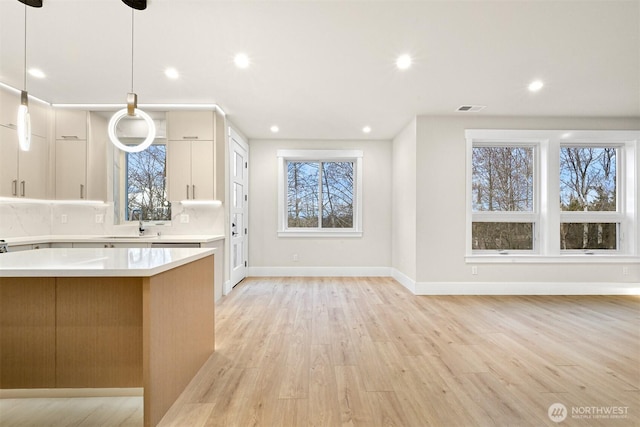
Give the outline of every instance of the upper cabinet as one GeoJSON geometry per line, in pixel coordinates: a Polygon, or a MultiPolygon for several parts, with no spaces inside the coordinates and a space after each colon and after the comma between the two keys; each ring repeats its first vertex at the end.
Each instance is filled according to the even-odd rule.
{"type": "Polygon", "coordinates": [[[224,116],[216,111],[172,111],[167,113],[167,127],[168,141],[167,160],[169,199],[173,201],[188,200],[224,200],[224,155],[226,143],[224,116]]]}
{"type": "Polygon", "coordinates": [[[55,191],[56,199],[87,199],[87,118],[88,112],[84,111],[63,109],[55,111],[55,191]]]}
{"type": "Polygon", "coordinates": [[[32,130],[30,150],[26,151],[19,150],[16,122],[18,106],[20,105],[20,95],[0,88],[0,197],[47,198],[47,185],[49,170],[49,141],[48,137],[50,106],[37,101],[30,101],[29,110],[32,130]]]}
{"type": "Polygon", "coordinates": [[[215,111],[173,111],[167,113],[168,139],[173,141],[182,140],[201,140],[214,141],[214,127],[215,111]]]}

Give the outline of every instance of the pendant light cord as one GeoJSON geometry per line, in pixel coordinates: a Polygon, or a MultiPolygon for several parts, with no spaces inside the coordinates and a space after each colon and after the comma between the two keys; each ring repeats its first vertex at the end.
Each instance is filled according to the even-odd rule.
{"type": "Polygon", "coordinates": [[[131,8],[131,93],[135,92],[134,91],[134,37],[134,10],[135,9],[131,8]]]}
{"type": "Polygon", "coordinates": [[[24,90],[26,93],[27,89],[27,6],[25,3],[24,10],[24,73],[23,84],[24,90]]]}

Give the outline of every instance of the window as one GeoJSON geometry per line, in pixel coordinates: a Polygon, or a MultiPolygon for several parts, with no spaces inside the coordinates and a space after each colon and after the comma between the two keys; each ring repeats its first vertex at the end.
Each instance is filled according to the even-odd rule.
{"type": "Polygon", "coordinates": [[[640,131],[580,131],[570,132],[548,131],[467,130],[467,257],[499,255],[529,256],[606,255],[636,255],[638,250],[637,210],[638,190],[637,174],[639,160],[637,147],[640,131]]]}
{"type": "Polygon", "coordinates": [[[279,223],[279,235],[298,236],[310,235],[315,236],[324,235],[357,236],[361,235],[361,213],[360,209],[361,189],[361,163],[362,155],[361,151],[323,150],[279,150],[278,155],[280,167],[279,204],[280,208],[279,223]]]}
{"type": "Polygon", "coordinates": [[[477,144],[472,147],[472,240],[473,250],[533,250],[535,225],[536,219],[534,201],[534,165],[534,147],[511,143],[507,145],[499,145],[495,143],[477,144]]]}
{"type": "Polygon", "coordinates": [[[561,212],[560,237],[562,250],[617,250],[619,245],[619,234],[618,229],[622,221],[617,205],[618,181],[617,154],[620,149],[615,146],[605,146],[563,145],[560,149],[560,206],[561,212]]]}
{"type": "Polygon", "coordinates": [[[125,220],[130,221],[166,221],[171,220],[171,205],[167,198],[166,171],[166,144],[153,144],[148,149],[135,153],[124,153],[126,165],[125,184],[125,199],[126,203],[125,220]]]}

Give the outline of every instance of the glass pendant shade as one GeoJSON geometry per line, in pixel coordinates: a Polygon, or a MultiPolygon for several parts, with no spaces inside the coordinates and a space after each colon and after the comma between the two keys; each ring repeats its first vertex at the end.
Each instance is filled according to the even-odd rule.
{"type": "Polygon", "coordinates": [[[148,133],[146,139],[138,145],[124,145],[119,139],[117,135],[117,125],[121,119],[128,115],[128,109],[124,107],[124,109],[117,111],[111,118],[108,125],[108,134],[110,139],[114,146],[123,151],[131,153],[141,152],[149,147],[153,142],[155,138],[156,132],[155,124],[149,115],[143,111],[136,108],[134,110],[134,115],[138,117],[142,117],[145,121],[148,127],[148,133]]]}
{"type": "Polygon", "coordinates": [[[19,146],[22,151],[29,151],[31,143],[31,125],[30,116],[28,108],[28,96],[26,91],[22,91],[21,96],[21,104],[18,109],[17,122],[17,130],[19,146]]]}

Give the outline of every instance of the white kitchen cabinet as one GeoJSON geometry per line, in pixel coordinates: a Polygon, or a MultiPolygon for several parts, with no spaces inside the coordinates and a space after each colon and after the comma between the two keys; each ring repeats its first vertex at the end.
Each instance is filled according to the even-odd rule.
{"type": "Polygon", "coordinates": [[[212,140],[208,141],[170,140],[168,144],[167,157],[169,189],[169,197],[171,201],[188,200],[214,200],[214,144],[212,140]]]}
{"type": "Polygon", "coordinates": [[[167,122],[168,140],[203,140],[214,141],[214,111],[172,111],[167,113],[167,122]]]}
{"type": "Polygon", "coordinates": [[[66,200],[87,199],[87,111],[62,109],[55,112],[55,189],[56,199],[66,200]]]}
{"type": "Polygon", "coordinates": [[[30,250],[34,250],[47,248],[51,247],[49,243],[39,243],[37,244],[25,244],[13,245],[9,245],[9,252],[14,252],[30,250]]]}
{"type": "Polygon", "coordinates": [[[76,140],[87,140],[87,111],[77,110],[58,109],[55,113],[55,140],[67,140],[71,139],[76,140]]]}
{"type": "Polygon", "coordinates": [[[149,248],[151,243],[145,242],[97,242],[73,242],[73,248],[149,248]]]}
{"type": "MultiPolygon", "coordinates": [[[[0,88],[0,125],[14,129],[17,127],[17,116],[18,108],[21,102],[21,96],[19,92],[15,91],[11,91],[0,88]]],[[[47,138],[49,126],[49,115],[51,107],[41,102],[31,99],[29,101],[29,110],[32,135],[35,135],[47,138]]]]}
{"type": "Polygon", "coordinates": [[[86,181],[87,173],[86,169],[87,159],[87,140],[65,139],[67,140],[56,140],[55,155],[56,155],[55,164],[56,171],[55,176],[56,199],[63,200],[85,199],[87,196],[86,181]]]}
{"type": "Polygon", "coordinates": [[[0,126],[0,150],[2,154],[0,158],[0,196],[9,197],[46,198],[46,183],[47,179],[49,150],[46,138],[32,134],[31,146],[29,151],[21,151],[18,147],[18,139],[16,130],[8,127],[0,126]]]}

